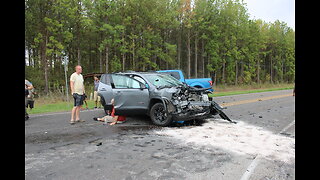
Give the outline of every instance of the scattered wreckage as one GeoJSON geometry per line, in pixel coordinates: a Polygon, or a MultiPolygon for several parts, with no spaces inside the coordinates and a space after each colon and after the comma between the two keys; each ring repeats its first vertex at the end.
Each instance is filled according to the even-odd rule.
{"type": "Polygon", "coordinates": [[[230,122],[235,123],[223,112],[223,108],[208,96],[210,88],[199,88],[191,87],[169,75],[155,72],[128,72],[124,73],[103,74],[101,77],[98,92],[101,97],[101,102],[106,112],[111,109],[111,99],[114,98],[115,104],[116,114],[129,116],[136,115],[147,114],[155,125],[164,126],[168,126],[174,121],[181,121],[198,120],[208,118],[217,115],[230,122]]]}

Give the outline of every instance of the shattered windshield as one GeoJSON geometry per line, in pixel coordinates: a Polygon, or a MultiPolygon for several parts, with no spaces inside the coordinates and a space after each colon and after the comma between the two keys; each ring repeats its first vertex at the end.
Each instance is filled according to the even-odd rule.
{"type": "Polygon", "coordinates": [[[155,86],[159,88],[164,87],[170,87],[179,86],[183,85],[180,81],[176,79],[169,75],[161,74],[150,74],[145,76],[148,81],[149,81],[155,86]]]}

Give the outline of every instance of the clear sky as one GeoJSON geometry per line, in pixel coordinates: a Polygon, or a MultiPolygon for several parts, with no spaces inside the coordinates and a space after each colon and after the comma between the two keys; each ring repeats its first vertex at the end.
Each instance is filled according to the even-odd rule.
{"type": "Polygon", "coordinates": [[[243,2],[247,4],[248,13],[250,14],[251,19],[261,19],[267,22],[273,22],[278,19],[280,21],[286,22],[288,26],[294,29],[295,29],[295,0],[243,0],[243,2]]]}

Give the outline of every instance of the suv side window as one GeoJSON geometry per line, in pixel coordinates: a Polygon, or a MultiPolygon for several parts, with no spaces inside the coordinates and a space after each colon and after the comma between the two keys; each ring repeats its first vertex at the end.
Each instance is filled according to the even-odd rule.
{"type": "Polygon", "coordinates": [[[105,84],[110,84],[110,75],[108,74],[102,74],[100,78],[100,82],[101,82],[105,84]]]}
{"type": "Polygon", "coordinates": [[[132,78],[138,81],[143,84],[146,84],[146,81],[140,77],[138,76],[133,76],[132,78]]]}
{"type": "Polygon", "coordinates": [[[138,81],[127,76],[121,75],[117,75],[113,74],[112,77],[113,82],[114,86],[114,88],[121,89],[138,88],[140,88],[140,83],[138,81]]]}

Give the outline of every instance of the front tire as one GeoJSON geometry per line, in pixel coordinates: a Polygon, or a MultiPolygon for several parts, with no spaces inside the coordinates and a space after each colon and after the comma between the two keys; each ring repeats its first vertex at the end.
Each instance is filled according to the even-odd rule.
{"type": "Polygon", "coordinates": [[[150,111],[150,117],[152,121],[155,125],[162,126],[167,126],[171,124],[172,120],[172,116],[167,113],[164,109],[164,107],[163,103],[157,103],[153,105],[150,111]]]}

